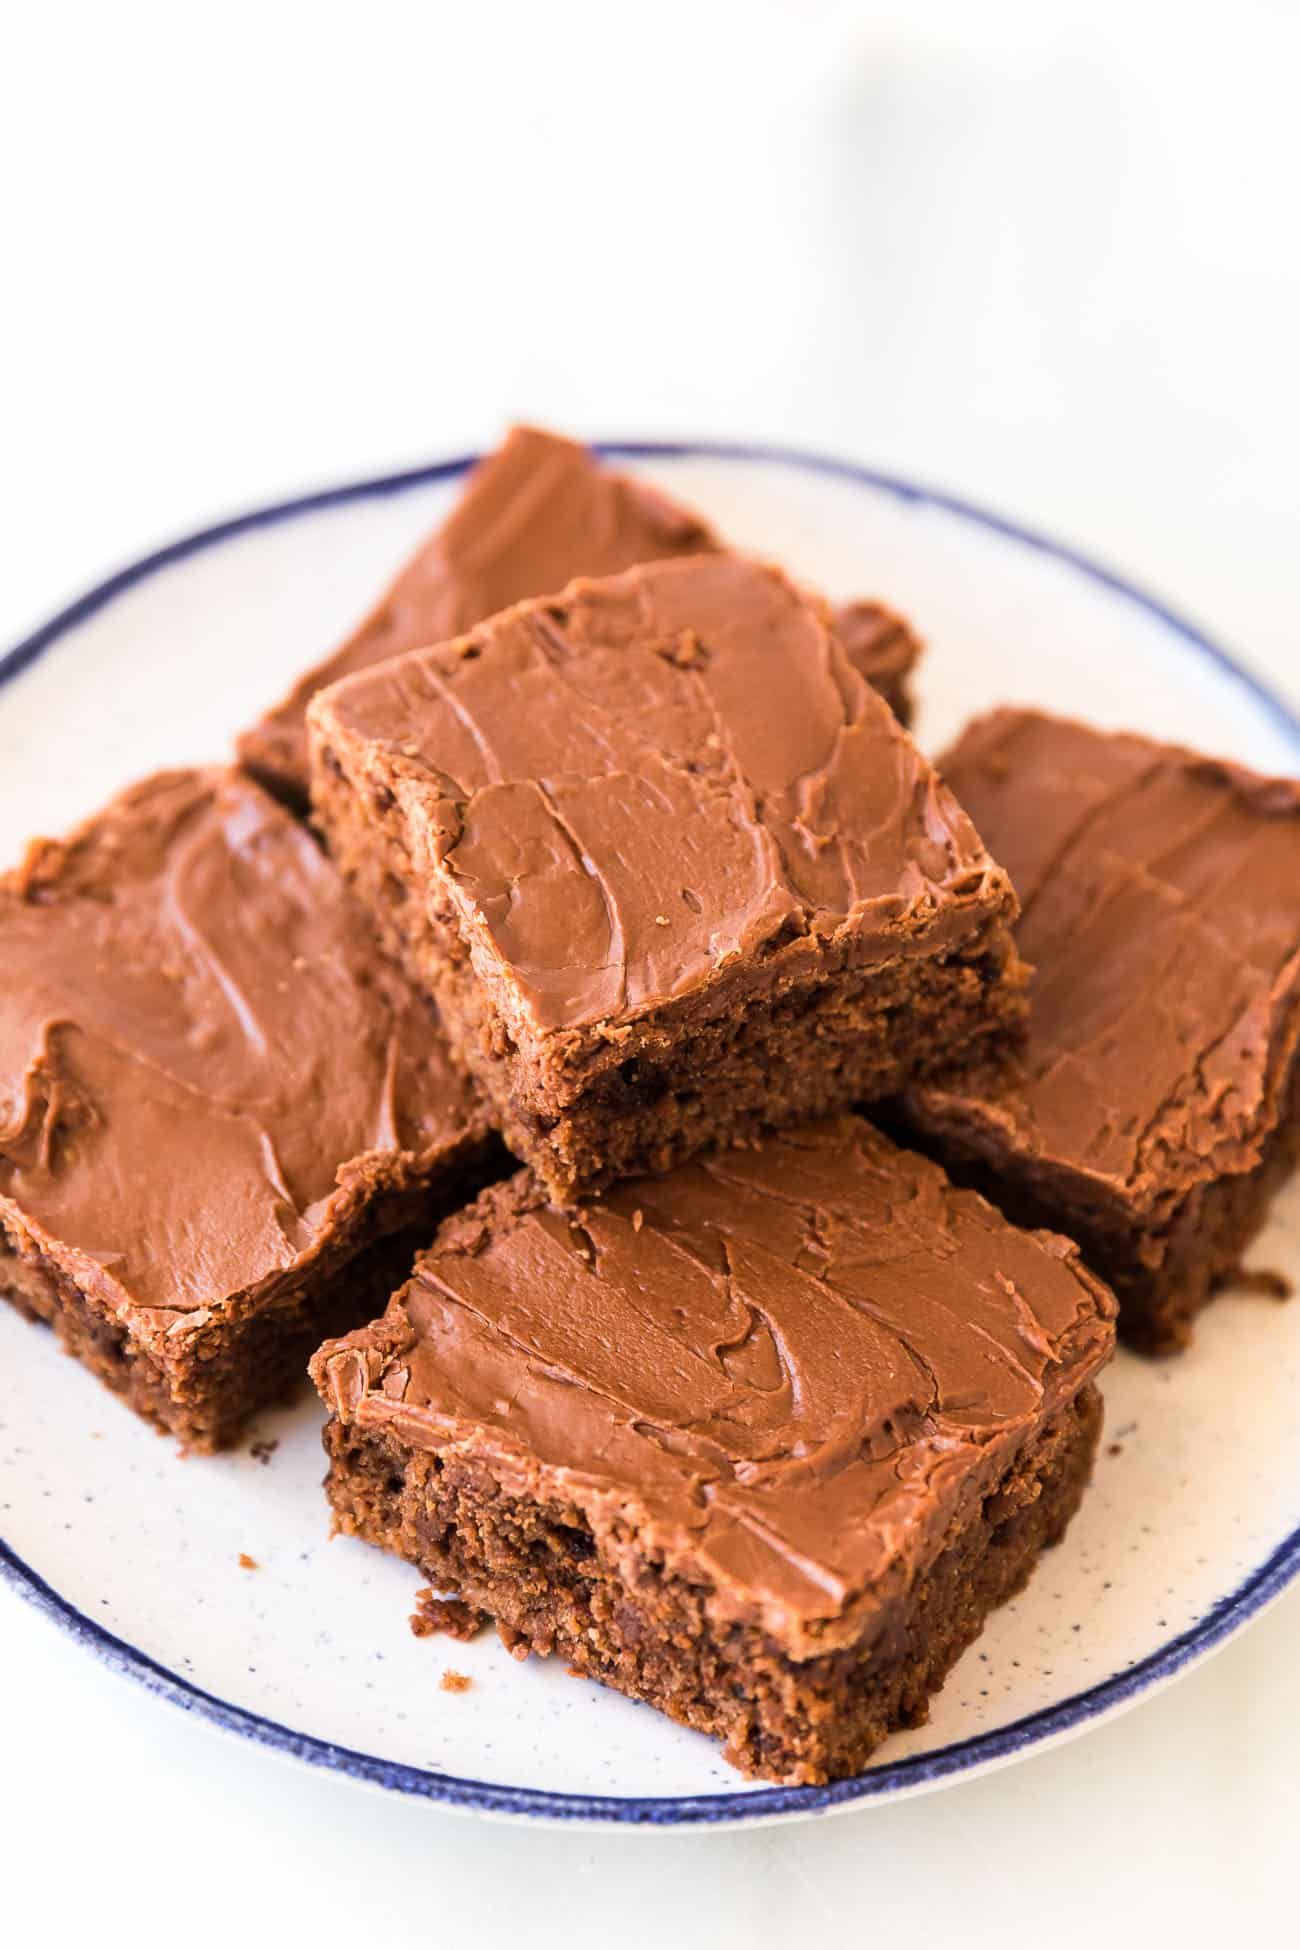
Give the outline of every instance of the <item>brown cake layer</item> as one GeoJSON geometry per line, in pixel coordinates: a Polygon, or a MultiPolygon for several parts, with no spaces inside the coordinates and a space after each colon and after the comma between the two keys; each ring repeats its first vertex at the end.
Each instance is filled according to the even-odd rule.
{"type": "Polygon", "coordinates": [[[1186,1344],[1195,1314],[1233,1272],[1300,1147],[1300,786],[1174,747],[1028,711],[1003,710],[973,723],[941,767],[1014,879],[1024,906],[1017,939],[1036,969],[1029,1041],[1020,1064],[914,1090],[903,1105],[907,1127],[1018,1217],[1068,1230],[1121,1297],[1121,1333],[1142,1348],[1162,1352],[1186,1344]]]}
{"type": "MultiPolygon", "coordinates": [[[[588,448],[531,427],[515,427],[499,450],[476,465],[452,513],[405,565],[368,616],[334,653],[302,674],[284,700],[239,739],[239,760],[260,782],[300,812],[308,801],[307,703],[316,692],[334,681],[405,651],[458,636],[514,602],[560,590],[577,575],[605,576],[645,562],[720,549],[723,543],[699,516],[641,482],[603,467],[588,448]]],[[[852,661],[906,722],[911,708],[908,680],[922,647],[904,620],[875,602],[847,604],[836,616],[852,661]]]]}
{"type": "Polygon", "coordinates": [[[1040,1549],[1060,1535],[1086,1482],[1100,1418],[1092,1378],[1113,1349],[1114,1300],[1061,1237],[1016,1231],[982,1199],[856,1119],[842,1118],[770,1139],[758,1150],[720,1155],[568,1211],[550,1206],[525,1174],[449,1221],[381,1321],[322,1348],[311,1368],[328,1409],[329,1494],[341,1527],[409,1558],[442,1590],[497,1619],[508,1644],[549,1653],[724,1740],[737,1765],[778,1780],[819,1781],[856,1770],[891,1728],[923,1719],[928,1696],[994,1605],[1020,1586],[1040,1549]]]}
{"type": "Polygon", "coordinates": [[[288,1374],[333,1323],[365,1318],[382,1280],[409,1265],[410,1244],[387,1258],[376,1243],[417,1222],[425,1227],[482,1182],[489,1149],[485,1120],[472,1086],[451,1060],[428,1001],[375,953],[369,927],[306,830],[238,772],[164,773],[132,788],[64,842],[35,842],[21,868],[0,880],[0,1295],[56,1325],[65,1344],[152,1420],[199,1448],[229,1441],[248,1412],[283,1392],[288,1374]],[[368,1270],[351,1264],[367,1248],[377,1249],[368,1270]]]}
{"type": "Polygon", "coordinates": [[[1024,1019],[1023,970],[1010,941],[1016,897],[954,798],[842,649],[826,612],[770,567],[718,554],[642,568],[508,611],[454,643],[419,651],[331,688],[312,702],[315,815],[385,942],[437,999],[448,1035],[490,1100],[509,1144],[563,1197],[634,1170],[666,1168],[707,1144],[895,1090],[905,1081],[1013,1039],[1024,1019]]]}
{"type": "MultiPolygon", "coordinates": [[[[202,1344],[187,1347],[171,1362],[107,1308],[93,1291],[78,1285],[38,1253],[12,1251],[0,1226],[0,1296],[26,1317],[52,1326],[61,1346],[160,1431],[178,1436],[188,1448],[210,1452],[235,1443],[254,1410],[291,1398],[306,1382],[308,1360],[325,1335],[339,1334],[372,1315],[408,1276],[417,1252],[427,1245],[431,1224],[457,1201],[454,1186],[448,1183],[444,1202],[412,1201],[424,1214],[420,1223],[349,1252],[332,1267],[318,1266],[269,1304],[213,1330],[202,1344]]],[[[465,1174],[461,1190],[469,1196],[482,1174],[465,1174]]]]}
{"type": "Polygon", "coordinates": [[[359,1433],[334,1420],[327,1425],[328,1489],[340,1529],[410,1560],[441,1588],[461,1592],[496,1621],[502,1641],[518,1654],[556,1655],[573,1671],[656,1707],[675,1721],[721,1740],[725,1757],[745,1774],[787,1783],[815,1784],[857,1774],[889,1733],[926,1723],[930,1699],[994,1610],[1024,1587],[1042,1551],[1060,1540],[1087,1486],[1101,1425],[1101,1397],[1089,1386],[1033,1442],[973,1518],[958,1526],[916,1592],[914,1610],[884,1644],[793,1661],[762,1630],[738,1625],[722,1636],[713,1631],[695,1587],[631,1548],[626,1570],[603,1563],[580,1511],[561,1502],[541,1504],[507,1495],[489,1474],[455,1458],[442,1465],[380,1433],[359,1433]]]}

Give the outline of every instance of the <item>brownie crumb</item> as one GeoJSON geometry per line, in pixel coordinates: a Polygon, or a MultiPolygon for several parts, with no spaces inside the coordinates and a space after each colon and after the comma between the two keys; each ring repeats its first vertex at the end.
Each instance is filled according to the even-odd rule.
{"type": "Polygon", "coordinates": [[[251,1443],[250,1454],[258,1463],[264,1465],[268,1464],[279,1445],[279,1439],[260,1439],[251,1443]]]}
{"type": "Polygon", "coordinates": [[[251,1571],[260,1568],[257,1561],[251,1556],[244,1552],[240,1552],[237,1560],[240,1568],[251,1571]]]}
{"type": "Polygon", "coordinates": [[[499,1617],[496,1621],[497,1634],[503,1646],[515,1660],[524,1661],[530,1656],[530,1642],[522,1631],[518,1630],[499,1617]]]}
{"type": "Polygon", "coordinates": [[[489,1621],[486,1614],[459,1600],[437,1597],[431,1588],[425,1586],[416,1593],[417,1610],[410,1617],[410,1627],[413,1635],[421,1639],[441,1632],[463,1642],[471,1641],[489,1621]]]}
{"type": "Polygon", "coordinates": [[[473,1682],[469,1676],[453,1669],[448,1669],[443,1672],[439,1684],[442,1691],[454,1693],[464,1693],[471,1689],[473,1682]]]}
{"type": "Polygon", "coordinates": [[[1292,1283],[1286,1275],[1275,1269],[1240,1269],[1235,1277],[1235,1283],[1244,1292],[1281,1301],[1291,1298],[1294,1290],[1292,1283]]]}

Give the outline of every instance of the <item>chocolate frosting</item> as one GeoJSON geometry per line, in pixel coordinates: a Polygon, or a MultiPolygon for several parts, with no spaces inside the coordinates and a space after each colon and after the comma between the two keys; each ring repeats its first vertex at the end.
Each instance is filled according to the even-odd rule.
{"type": "Polygon", "coordinates": [[[454,643],[416,651],[332,688],[312,702],[311,719],[328,765],[333,745],[359,763],[381,806],[396,804],[415,871],[433,874],[432,900],[452,898],[479,975],[516,1039],[611,1022],[626,1022],[800,936],[864,962],[951,948],[1015,909],[1010,887],[951,793],[849,660],[823,609],[774,569],[732,554],[647,565],[599,582],[579,579],[558,597],[519,605],[454,643]]]}
{"type": "Polygon", "coordinates": [[[238,772],[163,773],[132,788],[65,842],[34,842],[22,867],[0,879],[0,1218],[17,1243],[47,1255],[146,1338],[197,1330],[215,1310],[302,1268],[364,1214],[377,1195],[421,1184],[480,1129],[473,1093],[448,1059],[427,1004],[374,955],[368,926],[306,830],[238,772]]]}
{"type": "Polygon", "coordinates": [[[862,599],[837,606],[834,611],[834,629],[854,667],[897,708],[906,703],[906,680],[922,652],[922,643],[905,619],[878,601],[862,599]]]}
{"type": "Polygon", "coordinates": [[[1067,1181],[1072,1198],[1150,1215],[1197,1183],[1253,1167],[1277,1121],[1281,1082],[1300,1036],[1300,786],[1185,750],[1025,710],[1002,709],[974,722],[940,764],[1015,882],[1023,904],[1018,943],[1037,971],[1025,1065],[1011,1076],[978,1076],[959,1088],[916,1090],[907,1102],[912,1121],[928,1132],[953,1134],[1036,1188],[1067,1181]]]}
{"type": "Polygon", "coordinates": [[[705,1587],[714,1617],[757,1622],[797,1657],[857,1639],[884,1619],[939,1553],[951,1523],[965,1517],[1047,1419],[1110,1355],[1115,1302],[1062,1237],[1016,1231],[976,1194],[955,1189],[935,1165],[895,1147],[861,1120],[843,1117],[615,1190],[573,1214],[546,1205],[521,1177],[450,1222],[380,1323],[323,1347],[312,1370],[327,1405],[343,1420],[431,1452],[480,1460],[511,1493],[575,1506],[613,1559],[641,1551],[705,1587]]]}
{"type": "Polygon", "coordinates": [[[496,612],[524,598],[560,589],[577,574],[610,574],[643,561],[715,549],[721,544],[702,520],[643,483],[603,468],[585,447],[537,429],[516,426],[498,451],[477,465],[451,514],[401,571],[375,608],[334,654],[305,672],[282,703],[240,742],[240,759],[274,788],[305,803],[308,784],[305,708],[310,697],[324,685],[414,647],[455,637],[496,612]]]}

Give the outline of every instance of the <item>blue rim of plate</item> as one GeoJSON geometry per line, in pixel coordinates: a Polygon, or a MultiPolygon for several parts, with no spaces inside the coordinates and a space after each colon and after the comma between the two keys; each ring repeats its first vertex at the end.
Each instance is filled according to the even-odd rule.
{"type": "MultiPolygon", "coordinates": [[[[689,1796],[625,1797],[530,1790],[486,1783],[385,1760],[317,1738],[231,1704],[191,1683],[84,1614],[0,1539],[0,1576],[78,1642],[155,1695],[230,1732],[312,1764],[380,1787],[467,1809],[514,1816],[656,1826],[703,1825],[813,1813],[929,1787],[969,1771],[1008,1760],[1102,1718],[1187,1669],[1227,1639],[1300,1575],[1300,1526],[1235,1589],[1158,1650],[1098,1685],[1004,1727],[825,1786],[776,1788],[689,1796]]],[[[1070,547],[958,497],[839,459],[768,444],[632,440],[593,443],[600,455],[619,460],[713,459],[781,465],[841,479],[912,504],[932,506],[1062,563],[1146,613],[1194,654],[1230,677],[1300,754],[1300,716],[1232,654],[1150,593],[1070,547]]],[[[252,510],[182,537],[135,561],[90,589],[0,657],[0,686],[133,586],[182,560],[249,532],[360,500],[389,497],[463,475],[479,456],[467,455],[385,476],[328,488],[252,510]]]]}

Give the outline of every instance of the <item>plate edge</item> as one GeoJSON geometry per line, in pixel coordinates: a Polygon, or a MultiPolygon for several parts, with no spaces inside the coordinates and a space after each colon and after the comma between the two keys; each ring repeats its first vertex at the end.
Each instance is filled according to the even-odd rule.
{"type": "MultiPolygon", "coordinates": [[[[226,1730],[307,1762],[374,1785],[466,1809],[547,1820],[663,1827],[757,1822],[785,1815],[808,1815],[935,1786],[1096,1723],[1208,1656],[1268,1604],[1300,1573],[1299,1526],[1259,1566],[1197,1621],[1141,1661],[1056,1705],[997,1730],[825,1787],[789,1787],[693,1796],[629,1797],[565,1794],[496,1786],[372,1757],[297,1731],[209,1694],[79,1611],[0,1538],[0,1577],[108,1665],[169,1702],[226,1730]]],[[[1300,715],[1249,666],[1160,598],[1077,549],[954,494],[832,456],[776,445],[737,442],[630,439],[590,443],[605,458],[632,460],[708,458],[791,467],[848,481],[912,504],[933,506],[1056,560],[1140,609],[1236,682],[1300,754],[1300,715]]],[[[195,554],[256,530],[360,500],[385,498],[463,475],[481,456],[466,454],[386,475],[330,486],[247,510],[172,540],[93,585],[0,656],[0,687],[138,583],[195,554]]]]}

